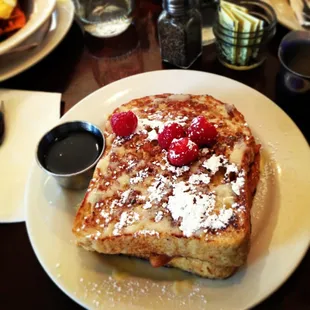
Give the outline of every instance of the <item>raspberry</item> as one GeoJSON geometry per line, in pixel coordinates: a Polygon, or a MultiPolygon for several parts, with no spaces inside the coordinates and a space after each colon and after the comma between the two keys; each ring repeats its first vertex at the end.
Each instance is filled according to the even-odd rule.
{"type": "Polygon", "coordinates": [[[172,142],[169,148],[168,153],[168,159],[171,164],[175,166],[181,166],[186,165],[195,160],[198,158],[199,149],[197,145],[189,139],[186,136],[185,138],[175,139],[172,142]]]}
{"type": "Polygon", "coordinates": [[[161,148],[165,149],[167,150],[173,140],[174,139],[178,139],[186,136],[185,132],[183,128],[180,124],[176,123],[171,123],[171,124],[164,126],[163,130],[158,134],[158,142],[161,148]]]}
{"type": "Polygon", "coordinates": [[[189,138],[199,146],[203,146],[206,145],[208,146],[214,143],[217,136],[217,132],[216,128],[212,124],[208,122],[204,116],[198,116],[192,120],[191,124],[188,129],[187,133],[189,138]]]}
{"type": "Polygon", "coordinates": [[[113,114],[111,118],[111,125],[113,130],[116,135],[121,136],[128,136],[132,134],[133,134],[137,127],[138,121],[137,117],[136,116],[133,112],[129,111],[127,112],[122,112],[113,114]]]}

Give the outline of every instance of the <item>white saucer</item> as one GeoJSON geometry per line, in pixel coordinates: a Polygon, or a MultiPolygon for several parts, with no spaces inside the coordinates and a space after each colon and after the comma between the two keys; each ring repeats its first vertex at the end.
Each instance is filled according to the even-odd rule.
{"type": "Polygon", "coordinates": [[[38,47],[24,52],[13,53],[0,56],[0,82],[8,79],[24,71],[37,63],[51,52],[62,40],[67,33],[73,21],[74,15],[74,4],[69,0],[58,0],[54,11],[51,18],[48,22],[50,25],[49,30],[44,39],[38,47]]]}

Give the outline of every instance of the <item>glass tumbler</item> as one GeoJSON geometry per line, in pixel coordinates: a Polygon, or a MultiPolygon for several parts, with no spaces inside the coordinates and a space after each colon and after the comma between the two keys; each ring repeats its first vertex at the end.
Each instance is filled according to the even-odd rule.
{"type": "Polygon", "coordinates": [[[73,0],[75,7],[76,16],[78,17],[83,26],[84,30],[94,36],[102,38],[107,38],[116,36],[124,32],[130,25],[132,21],[132,14],[134,7],[134,0],[73,0]]]}
{"type": "Polygon", "coordinates": [[[94,77],[97,83],[100,87],[129,76],[143,72],[144,70],[143,58],[137,32],[133,24],[124,33],[116,37],[107,39],[102,39],[87,35],[85,37],[85,44],[91,57],[91,64],[94,77]]]}

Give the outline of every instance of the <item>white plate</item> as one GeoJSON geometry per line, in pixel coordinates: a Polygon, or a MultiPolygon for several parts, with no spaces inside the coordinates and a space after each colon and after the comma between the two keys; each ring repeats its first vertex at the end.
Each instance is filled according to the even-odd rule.
{"type": "Polygon", "coordinates": [[[41,0],[31,1],[27,0],[27,6],[24,10],[31,12],[28,20],[25,26],[14,34],[0,43],[0,55],[1,55],[10,50],[19,44],[26,39],[36,31],[41,26],[42,26],[45,21],[47,21],[55,7],[56,0],[41,0]]]}
{"type": "Polygon", "coordinates": [[[104,115],[120,105],[134,98],[166,92],[200,94],[209,94],[223,101],[233,103],[245,116],[256,137],[263,144],[262,159],[263,172],[253,208],[252,219],[253,228],[251,249],[247,265],[231,278],[224,281],[216,281],[201,279],[173,269],[153,269],[148,263],[132,258],[98,255],[76,247],[71,230],[76,205],[82,197],[83,193],[63,191],[34,164],[29,177],[25,198],[27,227],[30,239],[38,259],[48,274],[65,293],[78,303],[87,308],[114,309],[199,309],[205,308],[237,310],[248,308],[258,303],[278,288],[290,275],[300,262],[309,245],[310,235],[309,183],[310,167],[310,154],[308,145],[296,126],[286,114],[268,99],[256,91],[238,82],[212,74],[192,71],[169,70],[151,72],[130,77],[111,84],[95,92],[83,100],[66,114],[61,121],[80,119],[89,121],[99,126],[103,126],[104,115]],[[111,276],[115,270],[129,273],[128,277],[119,281],[119,275],[111,276]],[[195,279],[193,283],[176,284],[175,280],[195,279]]]}
{"type": "Polygon", "coordinates": [[[289,3],[289,0],[263,0],[268,3],[275,9],[279,23],[288,28],[291,30],[305,30],[299,23],[289,3]]]}
{"type": "Polygon", "coordinates": [[[0,82],[10,78],[26,70],[38,62],[50,53],[62,40],[70,28],[74,17],[74,7],[71,0],[57,0],[56,8],[51,18],[49,30],[44,39],[39,46],[31,50],[23,52],[1,55],[0,58],[0,82]]]}

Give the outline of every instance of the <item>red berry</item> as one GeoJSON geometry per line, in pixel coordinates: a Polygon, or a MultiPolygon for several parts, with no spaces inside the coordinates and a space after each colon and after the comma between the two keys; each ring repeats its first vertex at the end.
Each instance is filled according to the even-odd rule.
{"type": "Polygon", "coordinates": [[[186,136],[186,134],[183,128],[180,124],[176,123],[171,123],[171,124],[164,126],[163,130],[158,134],[158,142],[161,148],[162,148],[167,150],[173,140],[174,139],[178,139],[186,136]]]}
{"type": "Polygon", "coordinates": [[[195,160],[198,158],[199,150],[198,146],[188,138],[187,137],[173,140],[169,148],[168,153],[168,159],[171,164],[175,166],[181,166],[186,165],[195,160]]]}
{"type": "Polygon", "coordinates": [[[216,128],[212,124],[208,122],[204,116],[198,116],[192,120],[191,124],[188,129],[187,133],[189,138],[199,146],[210,145],[214,143],[217,136],[217,132],[216,128]]]}
{"type": "Polygon", "coordinates": [[[137,127],[138,121],[137,117],[136,116],[133,112],[129,111],[127,112],[122,112],[113,114],[111,118],[111,125],[113,130],[116,135],[121,136],[128,136],[132,134],[133,134],[137,127]]]}

